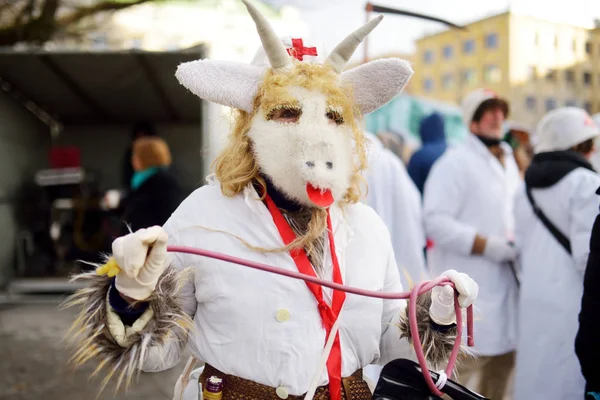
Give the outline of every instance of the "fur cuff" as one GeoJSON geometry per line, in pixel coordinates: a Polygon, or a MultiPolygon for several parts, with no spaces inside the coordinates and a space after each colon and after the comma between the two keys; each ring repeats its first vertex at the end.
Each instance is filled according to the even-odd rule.
{"type": "Polygon", "coordinates": [[[84,273],[73,278],[87,281],[87,287],[76,292],[65,301],[64,308],[78,306],[80,311],[65,338],[73,343],[75,350],[69,362],[78,367],[92,359],[98,359],[99,363],[92,376],[94,376],[104,369],[105,373],[100,392],[104,389],[113,376],[119,375],[115,390],[119,389],[123,383],[127,387],[143,366],[148,349],[162,346],[168,341],[173,339],[185,342],[192,324],[191,319],[184,312],[178,300],[179,291],[189,276],[189,270],[178,272],[174,267],[169,267],[160,278],[153,294],[146,300],[149,304],[148,308],[140,318],[130,327],[126,327],[108,303],[107,298],[111,283],[111,278],[97,275],[95,271],[84,273]]]}
{"type": "Polygon", "coordinates": [[[136,335],[140,334],[154,315],[154,311],[151,307],[147,308],[141,316],[134,322],[132,326],[125,326],[119,315],[114,310],[110,305],[107,294],[106,306],[107,310],[107,325],[110,333],[117,343],[122,347],[126,348],[131,346],[135,339],[136,335]]]}
{"type": "MultiPolygon", "coordinates": [[[[455,324],[441,329],[435,329],[429,314],[429,310],[431,303],[431,296],[429,292],[418,297],[417,302],[417,312],[418,330],[425,357],[430,364],[430,369],[435,370],[439,369],[444,366],[448,359],[452,350],[457,334],[457,328],[455,324]]],[[[410,330],[409,315],[409,307],[407,305],[405,314],[401,316],[399,327],[401,331],[401,338],[407,338],[412,344],[412,338],[410,330]]],[[[464,346],[461,346],[461,353],[465,350],[464,346]]]]}

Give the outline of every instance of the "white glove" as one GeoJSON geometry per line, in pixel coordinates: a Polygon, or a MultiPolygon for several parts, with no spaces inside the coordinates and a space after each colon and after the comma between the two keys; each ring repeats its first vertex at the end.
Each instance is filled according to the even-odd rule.
{"type": "Polygon", "coordinates": [[[143,300],[149,297],[154,291],[159,278],[167,267],[167,250],[168,235],[164,229],[158,226],[142,229],[132,233],[118,238],[112,243],[113,257],[121,270],[116,277],[115,286],[120,293],[136,300],[143,300]]]}
{"type": "Polygon", "coordinates": [[[458,301],[461,308],[465,308],[473,304],[477,297],[479,288],[476,282],[465,273],[460,273],[454,270],[448,270],[441,275],[449,278],[455,284],[455,289],[449,286],[437,286],[432,289],[431,297],[432,301],[429,312],[431,318],[437,325],[450,325],[456,323],[456,318],[454,306],[454,289],[459,293],[458,301]]]}
{"type": "Polygon", "coordinates": [[[486,244],[484,250],[483,255],[489,259],[496,262],[512,262],[516,261],[517,256],[517,252],[515,248],[508,243],[505,239],[491,236],[486,238],[486,244]]]}

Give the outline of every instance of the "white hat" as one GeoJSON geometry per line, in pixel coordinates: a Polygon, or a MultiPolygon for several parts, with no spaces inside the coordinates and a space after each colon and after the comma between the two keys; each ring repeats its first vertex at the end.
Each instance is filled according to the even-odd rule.
{"type": "MultiPolygon", "coordinates": [[[[282,37],[281,41],[289,55],[294,57],[299,61],[323,64],[325,60],[325,50],[322,42],[303,37],[295,36],[293,37],[290,36],[286,37],[282,37]]],[[[253,65],[265,68],[270,66],[269,60],[263,46],[260,45],[251,63],[253,65]]]]}
{"type": "Polygon", "coordinates": [[[570,148],[600,135],[600,129],[587,112],[581,108],[571,107],[563,107],[551,111],[544,116],[538,124],[536,128],[537,136],[537,142],[535,148],[537,153],[544,152],[566,150],[570,148]]]}
{"type": "Polygon", "coordinates": [[[463,115],[463,121],[468,128],[473,120],[474,115],[481,104],[486,101],[492,99],[498,99],[502,106],[505,110],[505,118],[508,113],[508,105],[505,100],[501,99],[494,91],[484,88],[480,88],[470,93],[463,101],[461,107],[463,115]]]}

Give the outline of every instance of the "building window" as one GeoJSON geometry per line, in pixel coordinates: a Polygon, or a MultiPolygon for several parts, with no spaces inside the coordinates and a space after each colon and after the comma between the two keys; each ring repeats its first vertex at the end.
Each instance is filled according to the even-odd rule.
{"type": "Polygon", "coordinates": [[[552,81],[552,82],[556,81],[556,70],[552,69],[548,69],[546,73],[546,80],[548,81],[552,81]]]}
{"type": "Polygon", "coordinates": [[[546,98],[545,105],[546,111],[550,111],[556,108],[556,100],[552,98],[548,98],[547,100],[546,98]]]}
{"type": "Polygon", "coordinates": [[[498,38],[497,34],[493,33],[491,34],[486,35],[485,40],[485,44],[486,48],[491,48],[489,49],[497,48],[498,46],[498,38]]]}
{"type": "Polygon", "coordinates": [[[568,83],[573,84],[575,81],[575,72],[572,70],[566,70],[565,73],[565,79],[567,82],[568,83]]]}
{"type": "Polygon", "coordinates": [[[583,78],[585,86],[590,86],[592,83],[592,73],[588,72],[584,72],[583,78]]]}
{"type": "Polygon", "coordinates": [[[557,48],[558,48],[558,44],[559,40],[558,39],[558,35],[555,35],[554,38],[554,47],[557,48]]]}
{"type": "Polygon", "coordinates": [[[539,33],[535,32],[537,33],[534,33],[534,46],[537,47],[539,43],[539,33]]]}
{"type": "Polygon", "coordinates": [[[132,40],[130,47],[133,49],[141,49],[142,47],[142,40],[138,38],[136,38],[132,40]]]}
{"type": "Polygon", "coordinates": [[[589,114],[593,113],[592,112],[592,107],[590,102],[585,102],[584,104],[584,108],[588,113],[589,114]]]}
{"type": "Polygon", "coordinates": [[[577,107],[577,101],[575,100],[568,100],[565,102],[565,106],[568,107],[577,107]]]}
{"type": "Polygon", "coordinates": [[[535,111],[537,107],[537,103],[536,98],[532,96],[528,96],[526,99],[526,107],[528,110],[535,111]]]}
{"type": "Polygon", "coordinates": [[[463,52],[466,54],[473,54],[475,50],[475,41],[471,39],[472,40],[465,40],[463,43],[463,52]]]}
{"type": "Polygon", "coordinates": [[[477,78],[475,70],[471,69],[467,69],[462,71],[462,81],[467,84],[472,85],[476,84],[477,80],[477,78]]]}
{"type": "Polygon", "coordinates": [[[446,89],[451,89],[454,85],[454,78],[452,74],[450,73],[448,73],[444,75],[442,79],[443,88],[446,89]]]}
{"type": "Polygon", "coordinates": [[[528,66],[527,71],[527,81],[532,82],[536,80],[537,76],[537,67],[535,66],[528,66]]]}
{"type": "Polygon", "coordinates": [[[428,78],[423,81],[423,87],[425,92],[432,92],[434,87],[434,83],[432,79],[430,78],[428,78]]]}
{"type": "Polygon", "coordinates": [[[484,82],[489,83],[499,83],[501,80],[501,72],[499,68],[497,66],[493,65],[488,65],[484,67],[484,82]]]}
{"type": "Polygon", "coordinates": [[[443,49],[443,55],[444,59],[448,59],[452,58],[453,54],[453,50],[452,46],[445,46],[443,49]]]}
{"type": "Polygon", "coordinates": [[[591,54],[592,52],[592,44],[590,42],[586,42],[585,46],[585,50],[587,54],[591,54]]]}
{"type": "Polygon", "coordinates": [[[427,64],[431,64],[433,61],[433,52],[430,50],[426,50],[424,54],[424,62],[427,64]]]}
{"type": "Polygon", "coordinates": [[[574,52],[578,51],[577,50],[577,43],[576,39],[573,39],[572,46],[573,53],[574,52]]]}

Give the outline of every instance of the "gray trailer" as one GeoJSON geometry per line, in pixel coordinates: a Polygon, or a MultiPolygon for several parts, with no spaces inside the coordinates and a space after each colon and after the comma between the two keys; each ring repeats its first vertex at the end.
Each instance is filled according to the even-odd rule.
{"type": "MultiPolygon", "coordinates": [[[[174,74],[179,63],[203,58],[205,53],[202,45],[191,49],[163,52],[128,51],[100,52],[60,52],[0,50],[0,177],[0,294],[9,299],[25,294],[70,290],[75,286],[68,282],[68,274],[77,270],[72,260],[68,260],[51,230],[52,221],[63,218],[77,222],[84,206],[78,206],[68,194],[60,196],[61,188],[81,185],[80,191],[93,190],[100,192],[122,188],[121,175],[123,158],[130,143],[132,126],[137,120],[153,123],[159,135],[167,141],[173,155],[173,170],[187,194],[201,185],[207,162],[203,154],[203,122],[206,105],[177,82],[174,74]],[[50,168],[49,154],[55,146],[76,148],[80,155],[80,165],[67,168],[50,168]]],[[[71,240],[94,252],[94,237],[78,238],[71,232],[71,240]]]]}

